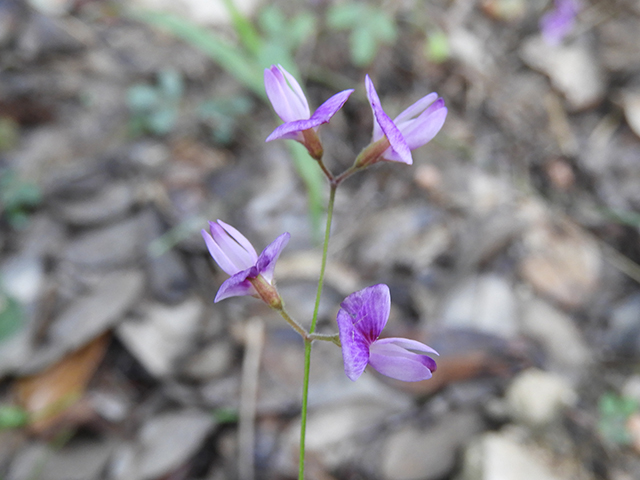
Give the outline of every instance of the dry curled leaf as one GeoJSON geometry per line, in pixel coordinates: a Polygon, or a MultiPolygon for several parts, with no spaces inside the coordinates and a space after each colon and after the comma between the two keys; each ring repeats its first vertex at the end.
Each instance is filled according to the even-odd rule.
{"type": "Polygon", "coordinates": [[[86,405],[81,401],[84,396],[89,382],[104,356],[108,342],[108,335],[103,335],[85,346],[67,356],[46,370],[38,374],[17,380],[14,388],[19,403],[30,415],[29,427],[35,434],[42,434],[48,431],[66,419],[81,419],[87,416],[86,405]]]}

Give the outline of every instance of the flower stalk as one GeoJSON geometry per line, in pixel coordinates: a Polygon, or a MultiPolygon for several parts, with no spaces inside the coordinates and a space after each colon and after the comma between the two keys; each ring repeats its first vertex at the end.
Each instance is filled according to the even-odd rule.
{"type": "Polygon", "coordinates": [[[284,123],[275,129],[265,140],[288,139],[302,143],[327,177],[330,189],[321,263],[315,302],[311,321],[308,330],[290,316],[274,283],[274,269],[279,256],[291,237],[287,232],[280,235],[258,255],[251,243],[235,228],[219,220],[209,224],[209,230],[202,230],[202,236],[213,259],[230,276],[221,286],[214,301],[236,296],[252,296],[260,299],[279,314],[302,337],[304,344],[304,362],[298,480],[304,480],[306,434],[312,345],[315,340],[331,342],[341,348],[346,376],[354,381],[364,372],[368,365],[382,374],[403,381],[421,381],[429,378],[436,369],[436,362],[428,355],[438,355],[432,348],[415,340],[404,338],[380,338],[389,317],[391,301],[389,287],[381,283],[350,294],[343,302],[336,318],[339,334],[320,334],[315,332],[326,270],[331,229],[337,189],[342,182],[353,174],[381,161],[398,162],[409,165],[413,163],[411,151],[429,142],[442,127],[448,112],[443,101],[435,92],[425,96],[406,109],[392,121],[383,109],[377,93],[369,76],[365,78],[366,92],[373,115],[373,129],[371,143],[363,149],[349,168],[335,177],[323,161],[324,149],[317,131],[321,125],[328,122],[342,107],[354,90],[346,90],[333,95],[312,113],[303,91],[293,76],[280,66],[274,65],[264,71],[266,93],[274,109],[284,123]]]}

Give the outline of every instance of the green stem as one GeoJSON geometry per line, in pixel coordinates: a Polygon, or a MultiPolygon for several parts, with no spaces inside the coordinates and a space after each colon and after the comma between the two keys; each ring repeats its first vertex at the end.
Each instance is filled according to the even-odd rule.
{"type": "Polygon", "coordinates": [[[314,333],[317,321],[320,302],[324,279],[328,253],[328,247],[334,207],[336,192],[338,185],[333,183],[331,185],[329,201],[327,211],[327,217],[324,240],[321,266],[317,292],[312,321],[310,326],[309,333],[314,333]]]}
{"type": "Polygon", "coordinates": [[[287,322],[305,341],[309,339],[309,335],[303,327],[297,322],[292,318],[289,315],[285,310],[283,306],[282,308],[276,310],[287,322]]]}
{"type": "Polygon", "coordinates": [[[325,272],[328,252],[328,248],[336,191],[339,183],[331,182],[330,196],[327,211],[327,217],[320,274],[312,321],[309,331],[310,336],[305,339],[305,351],[304,372],[301,419],[300,445],[299,460],[299,471],[298,480],[304,480],[305,444],[309,383],[311,353],[312,339],[316,326],[325,272]]]}
{"type": "Polygon", "coordinates": [[[314,334],[309,334],[308,337],[311,341],[315,341],[315,340],[331,342],[335,344],[339,347],[341,347],[341,343],[340,341],[339,334],[324,334],[312,333],[314,334]]]}

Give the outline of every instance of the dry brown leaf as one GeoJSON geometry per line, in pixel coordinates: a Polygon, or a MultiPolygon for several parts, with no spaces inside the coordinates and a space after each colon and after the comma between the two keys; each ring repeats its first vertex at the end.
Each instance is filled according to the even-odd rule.
{"type": "Polygon", "coordinates": [[[86,388],[94,373],[104,356],[108,342],[108,335],[103,335],[80,349],[68,355],[60,361],[46,370],[38,374],[17,380],[14,388],[18,402],[30,414],[30,429],[37,434],[42,434],[48,431],[66,417],[72,409],[78,409],[79,417],[86,418],[86,405],[81,401],[85,394],[86,388]]]}
{"type": "Polygon", "coordinates": [[[568,224],[554,225],[545,222],[534,226],[525,236],[525,244],[527,251],[520,263],[520,274],[541,294],[551,298],[563,306],[570,308],[580,307],[587,301],[597,285],[601,259],[597,245],[577,228],[568,224]]]}

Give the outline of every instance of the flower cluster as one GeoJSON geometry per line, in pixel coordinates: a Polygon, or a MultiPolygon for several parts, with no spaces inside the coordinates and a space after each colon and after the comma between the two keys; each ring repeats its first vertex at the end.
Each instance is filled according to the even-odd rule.
{"type": "MultiPolygon", "coordinates": [[[[443,99],[432,93],[420,99],[400,114],[392,121],[382,108],[381,103],[372,81],[367,74],[365,84],[368,99],[373,112],[374,124],[371,143],[355,161],[358,168],[368,166],[381,160],[400,162],[411,165],[413,161],[411,151],[428,143],[442,129],[447,113],[443,99]]],[[[325,101],[311,116],[308,102],[299,84],[285,69],[278,65],[265,70],[264,76],[267,95],[275,111],[285,123],[275,129],[267,138],[267,142],[278,139],[292,139],[304,144],[312,157],[319,160],[322,156],[323,151],[317,135],[317,130],[320,125],[328,122],[342,107],[354,90],[344,90],[325,101]]]]}
{"type": "MultiPolygon", "coordinates": [[[[438,353],[425,344],[407,338],[380,338],[389,317],[391,301],[389,288],[383,284],[371,286],[350,295],[343,301],[337,316],[339,335],[325,336],[313,334],[314,325],[308,333],[286,313],[282,300],[273,281],[276,261],[289,240],[289,233],[283,233],[258,255],[251,243],[235,228],[222,221],[209,223],[209,230],[202,230],[202,235],[212,257],[222,270],[231,276],[221,285],[214,302],[230,297],[248,295],[257,297],[279,312],[308,343],[316,339],[330,340],[341,345],[345,371],[348,378],[355,381],[369,365],[382,374],[403,381],[418,381],[430,378],[436,369],[436,363],[429,355],[438,353]]],[[[265,69],[264,76],[267,95],[275,111],[284,122],[271,133],[266,140],[291,139],[299,142],[305,146],[312,158],[318,161],[331,183],[334,193],[338,183],[352,173],[381,161],[413,163],[411,151],[429,142],[442,127],[448,112],[444,102],[436,93],[426,95],[401,113],[393,120],[385,113],[372,81],[367,74],[365,81],[366,94],[373,113],[373,129],[371,142],[357,157],[352,167],[338,177],[334,177],[322,162],[323,147],[317,132],[321,124],[327,123],[343,106],[354,90],[345,90],[332,96],[311,114],[308,102],[299,84],[291,74],[279,65],[265,69]]]]}

